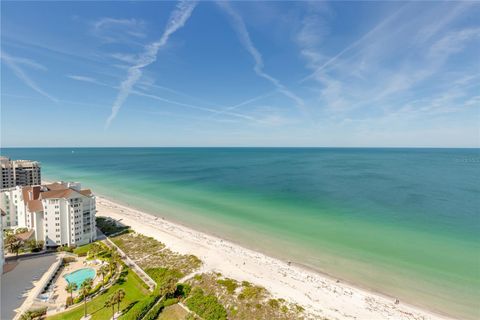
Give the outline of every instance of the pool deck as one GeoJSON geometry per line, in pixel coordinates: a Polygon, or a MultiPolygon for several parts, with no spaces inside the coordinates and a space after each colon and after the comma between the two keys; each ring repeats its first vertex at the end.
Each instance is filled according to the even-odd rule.
{"type": "MultiPolygon", "coordinates": [[[[95,269],[96,275],[94,280],[93,287],[100,282],[101,278],[98,274],[98,270],[101,264],[93,265],[95,264],[87,264],[87,260],[83,257],[78,257],[77,261],[70,263],[64,267],[62,271],[53,284],[56,285],[55,293],[57,296],[56,300],[59,306],[64,306],[67,298],[70,294],[66,292],[65,288],[68,284],[68,283],[64,276],[72,272],[85,268],[89,267],[95,269]]],[[[73,298],[78,294],[78,290],[73,293],[73,298]]]]}

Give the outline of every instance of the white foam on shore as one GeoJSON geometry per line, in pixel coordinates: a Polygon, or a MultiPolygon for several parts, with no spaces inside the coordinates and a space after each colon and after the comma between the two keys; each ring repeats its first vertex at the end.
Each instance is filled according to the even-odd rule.
{"type": "Polygon", "coordinates": [[[277,298],[282,298],[303,306],[312,319],[323,317],[332,319],[451,319],[404,303],[396,304],[393,299],[343,283],[339,283],[324,275],[289,264],[285,262],[245,248],[225,240],[189,228],[97,196],[97,215],[111,217],[129,226],[135,231],[154,238],[164,243],[172,250],[184,254],[192,254],[200,258],[204,264],[199,272],[219,272],[223,275],[241,281],[245,280],[264,287],[277,298]]]}

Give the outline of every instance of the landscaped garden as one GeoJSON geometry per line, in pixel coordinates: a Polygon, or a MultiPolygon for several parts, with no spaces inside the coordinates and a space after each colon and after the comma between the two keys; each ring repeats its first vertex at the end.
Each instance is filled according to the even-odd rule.
{"type": "Polygon", "coordinates": [[[28,253],[36,253],[42,251],[44,247],[44,241],[37,241],[32,238],[32,233],[26,228],[19,228],[15,230],[11,229],[7,229],[3,230],[3,235],[5,245],[8,250],[7,252],[16,255],[28,253]]]}
{"type": "MultiPolygon", "coordinates": [[[[119,305],[121,311],[125,313],[122,317],[126,316],[134,306],[145,298],[149,293],[141,279],[132,271],[124,266],[118,279],[114,285],[108,288],[103,292],[90,300],[88,298],[86,305],[87,313],[91,315],[93,319],[98,319],[100,320],[109,319],[113,316],[111,306],[107,303],[115,293],[121,289],[124,293],[123,299],[119,305]]],[[[47,318],[50,320],[75,319],[83,318],[85,305],[82,304],[70,310],[47,318]]]]}

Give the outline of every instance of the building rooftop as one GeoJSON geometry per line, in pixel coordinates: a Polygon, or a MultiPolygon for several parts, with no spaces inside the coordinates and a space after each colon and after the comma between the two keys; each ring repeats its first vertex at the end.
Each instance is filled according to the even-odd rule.
{"type": "Polygon", "coordinates": [[[77,190],[67,184],[55,182],[55,183],[48,184],[35,186],[30,186],[22,187],[22,195],[27,207],[30,212],[39,212],[43,211],[42,200],[47,199],[55,199],[68,198],[73,195],[89,197],[93,195],[91,189],[77,190]]]}

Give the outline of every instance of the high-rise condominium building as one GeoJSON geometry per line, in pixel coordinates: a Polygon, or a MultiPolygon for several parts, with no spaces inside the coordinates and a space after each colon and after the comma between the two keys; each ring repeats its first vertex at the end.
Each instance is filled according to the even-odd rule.
{"type": "Polygon", "coordinates": [[[40,163],[35,161],[23,160],[12,160],[6,157],[0,157],[1,177],[1,182],[0,189],[15,187],[16,186],[22,186],[37,185],[41,184],[41,172],[40,163]]]}
{"type": "Polygon", "coordinates": [[[0,192],[0,207],[6,215],[2,217],[3,228],[9,227],[16,228],[24,227],[33,230],[37,241],[45,241],[45,246],[52,247],[63,245],[82,245],[94,241],[96,237],[96,227],[95,223],[96,205],[95,197],[89,189],[82,190],[80,183],[71,183],[62,182],[44,185],[17,187],[5,189],[0,192]]]}

